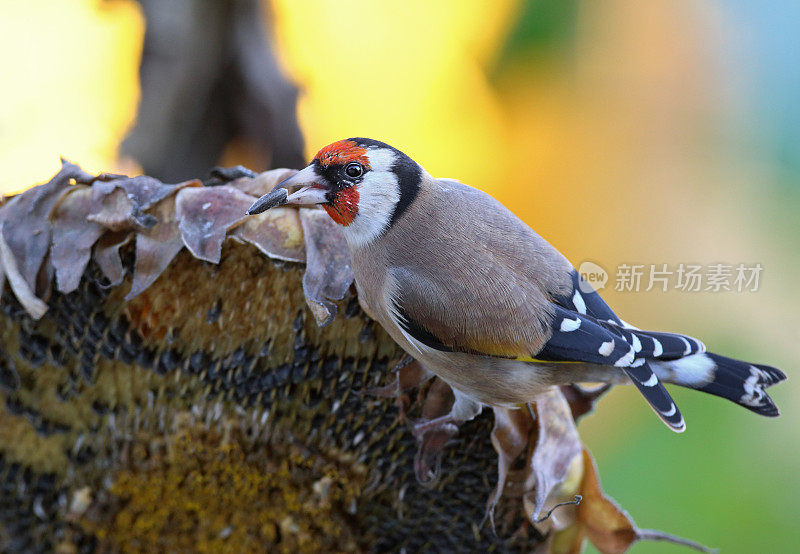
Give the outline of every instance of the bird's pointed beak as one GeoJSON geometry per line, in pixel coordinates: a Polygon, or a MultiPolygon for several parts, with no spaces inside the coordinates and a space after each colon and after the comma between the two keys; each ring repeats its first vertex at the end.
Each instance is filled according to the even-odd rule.
{"type": "Polygon", "coordinates": [[[322,204],[327,202],[326,193],[324,186],[325,181],[318,175],[314,165],[310,165],[291,177],[281,182],[269,193],[258,199],[247,212],[248,215],[259,214],[271,208],[284,205],[293,205],[304,206],[322,204]],[[290,193],[291,189],[297,189],[290,193]]]}

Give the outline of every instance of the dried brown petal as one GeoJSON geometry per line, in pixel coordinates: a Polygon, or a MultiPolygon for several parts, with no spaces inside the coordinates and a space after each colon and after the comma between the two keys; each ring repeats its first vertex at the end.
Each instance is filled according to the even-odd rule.
{"type": "Polygon", "coordinates": [[[139,294],[152,284],[166,268],[170,262],[184,246],[178,226],[178,222],[175,213],[175,197],[168,197],[155,206],[150,213],[157,222],[150,228],[136,233],[136,258],[131,289],[124,299],[130,300],[139,294]]]}
{"type": "MultiPolygon", "coordinates": [[[[559,389],[553,389],[536,397],[535,407],[537,418],[538,435],[535,448],[529,461],[530,475],[526,482],[526,490],[531,491],[524,496],[531,520],[537,520],[545,507],[549,507],[571,495],[573,491],[569,491],[565,494],[560,490],[573,464],[582,452],[582,446],[569,405],[559,389]]],[[[558,510],[548,520],[556,529],[562,526],[557,516],[571,510],[558,510]]]]}
{"type": "MultiPolygon", "coordinates": [[[[85,181],[93,178],[75,165],[62,160],[62,168],[48,183],[30,189],[12,198],[0,208],[0,221],[4,221],[3,234],[9,255],[14,257],[13,263],[10,259],[5,261],[6,272],[16,294],[26,296],[29,302],[28,294],[20,288],[20,276],[33,296],[37,290],[37,280],[42,264],[49,249],[52,230],[49,217],[57,201],[69,189],[71,179],[85,181]],[[13,279],[11,266],[15,274],[13,279]]],[[[50,285],[46,279],[43,285],[45,291],[50,285]]]]}
{"type": "Polygon", "coordinates": [[[492,443],[498,455],[498,479],[497,484],[488,501],[487,508],[487,515],[494,526],[494,510],[504,492],[511,468],[514,463],[528,448],[534,426],[534,423],[527,410],[493,407],[494,426],[491,436],[492,443]]]}
{"type": "Polygon", "coordinates": [[[287,169],[276,169],[261,173],[252,178],[243,178],[233,181],[228,185],[257,198],[258,198],[271,191],[279,183],[297,173],[297,170],[287,169]]]}
{"type": "Polygon", "coordinates": [[[312,209],[302,209],[299,211],[305,239],[306,253],[306,269],[303,279],[303,288],[307,302],[318,324],[322,327],[332,323],[338,309],[332,301],[343,299],[355,277],[350,266],[349,252],[341,230],[324,211],[312,209]]]}
{"type": "MultiPolygon", "coordinates": [[[[92,186],[92,196],[93,196],[91,213],[87,217],[88,221],[95,222],[114,231],[133,228],[137,226],[137,217],[133,216],[136,211],[133,203],[123,189],[114,187],[112,183],[103,183],[92,186]]],[[[139,221],[139,226],[143,227],[145,222],[139,221]]]]}
{"type": "Polygon", "coordinates": [[[124,269],[119,252],[121,247],[128,243],[133,235],[131,232],[110,232],[102,236],[96,244],[94,250],[94,257],[100,268],[103,273],[109,281],[109,286],[115,286],[120,284],[124,277],[124,269]]]}
{"type": "Polygon", "coordinates": [[[182,189],[176,196],[176,211],[179,222],[179,227],[184,243],[196,258],[215,263],[220,263],[222,244],[226,236],[227,229],[246,218],[246,212],[253,201],[253,197],[227,185],[212,187],[195,187],[182,189]]]}
{"type": "Polygon", "coordinates": [[[93,245],[104,231],[102,226],[86,219],[91,209],[91,188],[84,186],[76,186],[65,194],[55,208],[53,214],[53,238],[51,252],[51,261],[54,267],[58,291],[68,293],[76,290],[90,258],[93,245]]]}
{"type": "Polygon", "coordinates": [[[42,317],[48,308],[44,302],[35,296],[33,291],[17,268],[15,256],[4,237],[3,230],[5,223],[0,220],[0,263],[3,267],[3,272],[7,277],[12,290],[20,303],[29,313],[33,318],[38,319],[42,317]]]}
{"type": "Polygon", "coordinates": [[[131,178],[118,179],[102,182],[96,182],[92,188],[92,209],[87,219],[98,223],[114,231],[137,228],[144,229],[151,227],[154,223],[153,217],[144,212],[163,199],[183,188],[189,186],[200,186],[200,181],[189,181],[175,185],[165,184],[151,177],[143,176],[138,176],[131,178]]]}
{"type": "Polygon", "coordinates": [[[231,235],[235,239],[250,243],[257,247],[260,251],[272,258],[286,261],[299,262],[304,262],[306,257],[304,240],[298,210],[291,208],[274,208],[262,214],[248,217],[241,225],[237,226],[231,235]]]}

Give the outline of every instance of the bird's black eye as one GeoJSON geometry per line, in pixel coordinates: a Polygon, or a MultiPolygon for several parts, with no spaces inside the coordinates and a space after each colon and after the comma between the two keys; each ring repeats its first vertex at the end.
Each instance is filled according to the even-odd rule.
{"type": "Polygon", "coordinates": [[[351,178],[357,178],[362,176],[364,172],[363,166],[359,163],[355,162],[351,162],[346,165],[344,169],[346,175],[351,178]]]}

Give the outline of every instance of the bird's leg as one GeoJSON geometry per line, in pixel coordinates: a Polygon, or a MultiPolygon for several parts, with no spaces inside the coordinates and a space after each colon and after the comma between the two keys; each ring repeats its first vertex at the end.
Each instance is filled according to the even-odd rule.
{"type": "Polygon", "coordinates": [[[439,472],[441,456],[447,443],[456,435],[460,424],[472,419],[479,414],[482,408],[480,404],[447,385],[444,381],[437,379],[432,385],[428,392],[423,409],[423,418],[413,425],[412,432],[417,440],[419,446],[414,462],[415,473],[419,481],[424,484],[430,485],[436,482],[439,472]]]}
{"type": "Polygon", "coordinates": [[[413,357],[407,354],[405,354],[401,359],[390,371],[392,373],[397,373],[415,361],[413,357]]]}
{"type": "MultiPolygon", "coordinates": [[[[459,391],[447,385],[442,381],[436,381],[446,388],[452,390],[454,399],[449,412],[440,416],[418,422],[414,425],[413,434],[419,439],[427,433],[438,431],[445,431],[450,432],[457,431],[459,425],[476,417],[482,410],[482,405],[459,391]]],[[[439,405],[433,408],[441,413],[441,407],[444,402],[441,391],[435,391],[432,386],[428,402],[432,400],[439,405]],[[431,398],[437,396],[439,398],[431,398]]],[[[424,410],[423,417],[426,415],[424,410]]]]}
{"type": "Polygon", "coordinates": [[[401,393],[413,388],[421,386],[434,375],[426,369],[411,356],[406,355],[389,371],[395,377],[389,384],[379,387],[371,387],[352,391],[357,394],[362,395],[369,395],[384,398],[391,398],[398,397],[401,393]]]}
{"type": "Polygon", "coordinates": [[[418,449],[414,459],[414,469],[417,479],[421,484],[431,486],[437,482],[440,472],[442,454],[447,444],[458,432],[458,426],[449,412],[448,414],[426,421],[415,424],[412,428],[412,432],[418,443],[418,449]]]}

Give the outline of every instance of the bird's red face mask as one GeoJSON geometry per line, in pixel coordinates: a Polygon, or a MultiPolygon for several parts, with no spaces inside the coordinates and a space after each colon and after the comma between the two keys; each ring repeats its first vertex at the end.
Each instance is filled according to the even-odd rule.
{"type": "Polygon", "coordinates": [[[371,169],[367,149],[350,140],[343,140],[331,144],[320,150],[308,166],[291,177],[280,183],[273,192],[259,200],[248,213],[258,213],[279,204],[294,205],[321,205],[335,222],[345,226],[350,225],[358,214],[359,196],[359,185],[367,172],[371,169]],[[279,189],[283,189],[287,192],[283,193],[279,189]]]}

